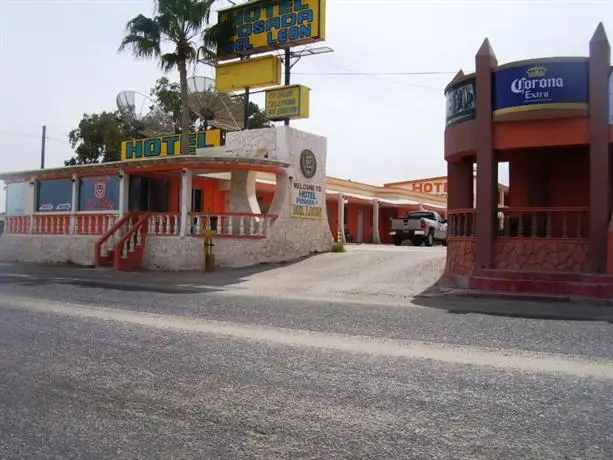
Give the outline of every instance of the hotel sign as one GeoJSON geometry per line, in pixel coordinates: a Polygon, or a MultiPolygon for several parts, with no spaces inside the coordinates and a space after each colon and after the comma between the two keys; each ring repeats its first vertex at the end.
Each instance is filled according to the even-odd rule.
{"type": "MultiPolygon", "coordinates": [[[[180,154],[181,135],[169,135],[160,137],[134,140],[129,140],[121,142],[121,160],[132,160],[150,158],[155,158],[178,155],[180,154]]],[[[221,132],[217,129],[188,133],[189,139],[189,151],[185,153],[192,155],[196,153],[196,149],[219,146],[221,145],[221,132]]]]}
{"type": "Polygon", "coordinates": [[[309,183],[293,182],[291,191],[290,216],[295,218],[316,219],[323,219],[325,202],[324,189],[321,185],[309,183]]]}
{"type": "Polygon", "coordinates": [[[255,0],[230,8],[219,11],[217,20],[221,23],[231,20],[233,32],[230,42],[226,49],[218,50],[218,59],[225,59],[234,58],[238,55],[251,55],[278,49],[317,42],[325,40],[325,0],[255,0]]]}

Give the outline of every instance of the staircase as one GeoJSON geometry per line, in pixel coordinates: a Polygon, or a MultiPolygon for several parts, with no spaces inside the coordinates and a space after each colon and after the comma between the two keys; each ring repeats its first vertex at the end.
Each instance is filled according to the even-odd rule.
{"type": "Polygon", "coordinates": [[[150,213],[141,213],[133,212],[128,214],[121,219],[105,234],[101,238],[95,245],[95,265],[98,267],[111,266],[120,271],[125,271],[138,269],[141,264],[143,256],[148,228],[150,213]]]}
{"type": "Polygon", "coordinates": [[[535,272],[482,269],[474,272],[469,281],[469,288],[476,291],[508,294],[533,295],[547,297],[569,298],[574,297],[586,297],[604,299],[613,299],[613,275],[563,272],[535,272]]]}

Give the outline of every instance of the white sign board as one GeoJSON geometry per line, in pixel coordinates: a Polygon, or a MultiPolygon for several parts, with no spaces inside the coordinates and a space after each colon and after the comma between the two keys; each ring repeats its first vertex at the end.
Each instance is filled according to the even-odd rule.
{"type": "Polygon", "coordinates": [[[293,182],[291,185],[290,217],[312,219],[323,219],[325,206],[326,206],[324,189],[321,185],[309,183],[297,182],[293,182]]]}

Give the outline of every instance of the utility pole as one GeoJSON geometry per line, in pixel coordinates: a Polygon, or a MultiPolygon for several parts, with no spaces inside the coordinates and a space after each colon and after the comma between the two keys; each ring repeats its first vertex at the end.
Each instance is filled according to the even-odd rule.
{"type": "Polygon", "coordinates": [[[45,158],[46,138],[46,125],[43,125],[42,128],[41,150],[40,161],[40,169],[44,169],[45,165],[45,158]]]}
{"type": "MultiPolygon", "coordinates": [[[[285,86],[290,85],[291,78],[291,65],[290,61],[291,55],[291,51],[289,47],[287,47],[284,51],[284,64],[285,80],[284,84],[287,85],[285,86]]],[[[289,127],[290,123],[290,119],[288,118],[284,120],[284,125],[289,127]]]]}

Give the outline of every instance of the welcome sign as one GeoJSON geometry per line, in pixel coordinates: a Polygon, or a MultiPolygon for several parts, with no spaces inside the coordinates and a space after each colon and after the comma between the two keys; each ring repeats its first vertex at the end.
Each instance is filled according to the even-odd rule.
{"type": "Polygon", "coordinates": [[[290,216],[296,218],[319,219],[323,219],[325,202],[324,191],[323,186],[309,183],[295,182],[292,185],[291,193],[290,216]]]}
{"type": "Polygon", "coordinates": [[[494,114],[503,114],[523,111],[543,109],[583,109],[588,107],[589,95],[589,71],[587,59],[569,61],[559,61],[535,63],[516,67],[504,68],[494,73],[493,84],[494,88],[493,101],[494,114]]]}

